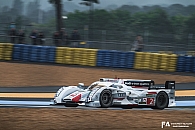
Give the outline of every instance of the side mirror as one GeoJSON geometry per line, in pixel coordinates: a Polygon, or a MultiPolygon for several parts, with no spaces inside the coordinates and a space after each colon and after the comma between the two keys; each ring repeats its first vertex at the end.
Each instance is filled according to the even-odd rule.
{"type": "Polygon", "coordinates": [[[78,83],[78,86],[84,86],[84,83],[78,83]]]}

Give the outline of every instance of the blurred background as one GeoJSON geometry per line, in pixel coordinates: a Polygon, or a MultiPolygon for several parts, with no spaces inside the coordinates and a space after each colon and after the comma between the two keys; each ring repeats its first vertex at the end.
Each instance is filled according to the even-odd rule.
{"type": "Polygon", "coordinates": [[[11,28],[18,30],[22,29],[25,33],[25,44],[31,44],[31,40],[29,36],[32,30],[36,30],[44,33],[46,41],[45,41],[44,45],[54,46],[52,38],[55,31],[59,31],[62,27],[69,37],[74,29],[78,29],[80,36],[80,42],[85,45],[81,47],[91,48],[115,50],[130,51],[136,35],[140,35],[143,37],[144,47],[144,51],[195,51],[195,2],[192,0],[175,0],[170,2],[170,0],[150,0],[146,1],[138,0],[0,0],[0,42],[11,42],[8,33],[11,28]]]}

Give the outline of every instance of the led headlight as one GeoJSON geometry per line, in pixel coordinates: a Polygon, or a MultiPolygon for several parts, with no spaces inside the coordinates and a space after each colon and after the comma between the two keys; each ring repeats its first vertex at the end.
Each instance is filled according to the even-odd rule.
{"type": "Polygon", "coordinates": [[[126,93],[118,93],[118,97],[126,97],[126,93]]]}

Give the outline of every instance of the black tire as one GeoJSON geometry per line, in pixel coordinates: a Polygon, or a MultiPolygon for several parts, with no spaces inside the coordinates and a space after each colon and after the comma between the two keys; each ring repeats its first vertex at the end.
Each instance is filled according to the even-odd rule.
{"type": "Polygon", "coordinates": [[[169,99],[167,93],[163,91],[161,91],[157,94],[155,104],[156,105],[152,108],[155,109],[160,109],[161,110],[167,107],[168,107],[169,101],[169,99]]]}
{"type": "Polygon", "coordinates": [[[63,105],[66,107],[77,107],[79,105],[76,103],[67,103],[63,105]]]}
{"type": "Polygon", "coordinates": [[[107,108],[111,106],[112,106],[113,102],[112,92],[110,90],[106,89],[102,91],[99,98],[100,104],[102,108],[107,108]]]}

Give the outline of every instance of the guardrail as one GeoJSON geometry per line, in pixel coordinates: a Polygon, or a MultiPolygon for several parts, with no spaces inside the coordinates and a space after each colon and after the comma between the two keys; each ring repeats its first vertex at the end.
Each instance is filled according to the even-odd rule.
{"type": "MultiPolygon", "coordinates": [[[[46,63],[69,64],[73,65],[96,66],[112,67],[121,68],[139,69],[148,70],[154,70],[165,71],[176,72],[174,71],[183,72],[195,72],[195,56],[191,55],[180,55],[169,53],[171,54],[166,54],[163,52],[159,53],[143,52],[132,52],[130,51],[126,52],[124,51],[108,50],[89,49],[85,48],[78,48],[62,47],[46,46],[28,45],[22,44],[0,43],[0,60],[10,60],[28,62],[42,62],[46,63]]],[[[195,54],[193,51],[191,54],[195,54]]]]}
{"type": "MultiPolygon", "coordinates": [[[[103,41],[105,40],[99,41],[88,41],[78,40],[79,45],[76,47],[83,48],[99,49],[110,50],[129,51],[130,51],[132,47],[133,41],[103,41]]],[[[182,53],[182,54],[187,51],[194,51],[195,49],[195,44],[188,44],[186,43],[182,44],[164,43],[146,42],[145,42],[143,51],[146,52],[150,52],[167,51],[171,51],[175,53],[182,53]]],[[[52,37],[46,37],[44,41],[43,47],[44,46],[55,46],[54,42],[52,37]]],[[[10,37],[6,35],[0,35],[0,42],[10,42],[10,37]]],[[[71,47],[72,46],[71,44],[72,42],[69,38],[69,43],[61,42],[61,46],[67,47],[71,47]]],[[[25,37],[25,44],[31,45],[32,43],[31,39],[29,37],[25,37]]],[[[16,42],[14,43],[18,43],[17,37],[16,38],[16,42]]]]}

